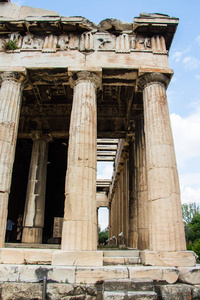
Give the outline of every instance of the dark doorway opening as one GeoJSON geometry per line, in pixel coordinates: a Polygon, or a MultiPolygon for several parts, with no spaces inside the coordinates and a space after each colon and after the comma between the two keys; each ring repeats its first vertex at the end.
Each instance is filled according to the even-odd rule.
{"type": "MultiPolygon", "coordinates": [[[[49,143],[47,171],[46,193],[45,208],[45,218],[43,234],[43,243],[47,243],[49,239],[53,237],[53,229],[54,217],[63,217],[64,213],[64,201],[65,197],[64,193],[65,187],[65,180],[67,164],[67,152],[68,146],[66,140],[57,139],[49,143]]],[[[8,208],[8,219],[12,220],[15,224],[12,231],[9,242],[16,242],[17,232],[17,220],[19,215],[23,216],[25,203],[26,193],[32,148],[33,143],[31,139],[18,139],[16,149],[14,165],[13,166],[12,181],[10,194],[8,208]]]]}

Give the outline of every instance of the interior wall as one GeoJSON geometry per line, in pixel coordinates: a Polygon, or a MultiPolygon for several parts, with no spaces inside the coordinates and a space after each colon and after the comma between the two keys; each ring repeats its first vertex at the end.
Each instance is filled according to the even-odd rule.
{"type": "Polygon", "coordinates": [[[26,191],[28,179],[29,168],[31,156],[32,147],[32,143],[33,143],[31,139],[18,139],[17,142],[16,148],[14,166],[13,164],[12,180],[10,193],[8,207],[8,218],[16,224],[13,228],[10,239],[10,242],[16,242],[16,229],[18,215],[21,214],[23,217],[26,194],[26,191]]]}

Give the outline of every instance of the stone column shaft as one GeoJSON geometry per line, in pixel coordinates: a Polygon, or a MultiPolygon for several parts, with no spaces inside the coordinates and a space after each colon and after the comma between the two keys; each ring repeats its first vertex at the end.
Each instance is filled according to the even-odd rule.
{"type": "Polygon", "coordinates": [[[136,184],[136,158],[134,157],[135,151],[135,147],[134,142],[131,141],[129,145],[129,247],[137,248],[138,244],[138,237],[137,218],[137,203],[136,184]]]}
{"type": "Polygon", "coordinates": [[[88,72],[78,72],[74,88],[73,105],[71,115],[68,154],[68,162],[66,178],[65,193],[66,197],[64,219],[62,237],[62,249],[75,251],[84,250],[96,250],[97,246],[97,239],[96,200],[96,183],[97,161],[97,114],[96,91],[97,88],[100,84],[98,76],[88,72]]]}
{"type": "Polygon", "coordinates": [[[128,246],[128,242],[129,226],[129,162],[128,164],[129,160],[127,159],[126,158],[124,169],[123,183],[124,189],[124,212],[123,210],[124,218],[124,230],[123,228],[124,242],[127,247],[128,246]]]}
{"type": "Polygon", "coordinates": [[[31,243],[33,244],[42,243],[42,236],[44,224],[45,199],[46,191],[47,162],[48,156],[48,141],[45,139],[36,138],[33,142],[32,153],[29,172],[28,182],[26,196],[23,224],[22,243],[31,243]]]}
{"type": "Polygon", "coordinates": [[[122,183],[123,187],[123,228],[122,232],[123,230],[124,242],[125,242],[126,233],[127,229],[126,223],[127,219],[127,209],[126,200],[127,196],[126,185],[126,173],[127,169],[126,171],[127,165],[127,159],[126,159],[124,164],[123,173],[123,179],[122,183]]]}
{"type": "Polygon", "coordinates": [[[19,80],[21,75],[17,73],[8,72],[4,72],[1,76],[3,81],[0,90],[0,217],[1,221],[0,232],[0,248],[4,246],[5,233],[6,227],[7,216],[8,198],[9,197],[11,181],[13,164],[14,160],[16,143],[18,128],[20,112],[21,103],[22,85],[19,80]]]}
{"type": "Polygon", "coordinates": [[[177,170],[174,147],[167,101],[165,83],[165,76],[160,74],[154,73],[147,76],[143,92],[144,110],[145,130],[146,152],[147,173],[148,187],[149,215],[150,245],[150,250],[171,251],[186,250],[184,227],[183,224],[178,175],[177,170]]]}
{"type": "Polygon", "coordinates": [[[148,217],[148,196],[147,185],[146,162],[146,149],[145,145],[144,124],[144,119],[141,115],[136,121],[136,132],[135,143],[137,150],[137,177],[136,175],[137,181],[136,187],[137,191],[138,204],[137,208],[138,212],[138,249],[142,250],[150,248],[149,247],[149,240],[148,217]]]}
{"type": "Polygon", "coordinates": [[[123,206],[124,200],[124,194],[123,179],[123,169],[120,174],[120,181],[119,179],[120,187],[120,217],[119,215],[120,219],[120,231],[119,233],[124,231],[124,223],[123,225],[124,220],[124,216],[123,212],[124,208],[123,206]]]}
{"type": "Polygon", "coordinates": [[[112,231],[112,217],[111,206],[111,202],[109,205],[108,211],[109,209],[109,239],[111,237],[112,231]]]}

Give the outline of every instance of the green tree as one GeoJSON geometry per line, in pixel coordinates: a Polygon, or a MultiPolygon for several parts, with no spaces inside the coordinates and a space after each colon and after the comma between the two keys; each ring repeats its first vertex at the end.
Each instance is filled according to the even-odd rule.
{"type": "Polygon", "coordinates": [[[106,240],[108,239],[109,231],[108,226],[105,230],[101,231],[100,232],[100,228],[99,230],[98,241],[99,245],[102,244],[106,244],[106,240]]]}
{"type": "Polygon", "coordinates": [[[185,229],[186,235],[186,239],[187,243],[193,243],[199,239],[200,239],[200,213],[196,213],[193,217],[190,223],[186,225],[185,229]]]}
{"type": "Polygon", "coordinates": [[[186,218],[184,222],[185,224],[185,233],[186,237],[187,249],[190,250],[194,251],[196,253],[198,257],[197,261],[200,262],[200,216],[199,207],[194,205],[189,207],[185,206],[186,208],[185,212],[186,212],[187,219],[186,218]]]}
{"type": "Polygon", "coordinates": [[[191,223],[192,220],[196,213],[200,213],[200,209],[199,204],[198,206],[195,202],[193,203],[188,203],[190,204],[185,203],[182,205],[183,219],[185,225],[191,223]]]}

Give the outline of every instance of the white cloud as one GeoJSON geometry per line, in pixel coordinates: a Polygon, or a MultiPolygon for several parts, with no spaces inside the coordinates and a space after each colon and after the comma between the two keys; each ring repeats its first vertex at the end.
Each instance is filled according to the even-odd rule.
{"type": "Polygon", "coordinates": [[[171,59],[177,61],[175,62],[179,62],[182,56],[182,52],[181,51],[177,51],[172,55],[171,59]]]}
{"type": "Polygon", "coordinates": [[[199,80],[200,80],[200,75],[195,75],[195,78],[199,80]]]}
{"type": "Polygon", "coordinates": [[[199,172],[195,173],[190,172],[186,173],[180,174],[180,179],[182,187],[187,187],[189,186],[193,188],[199,188],[200,186],[200,174],[199,172]]]}
{"type": "Polygon", "coordinates": [[[171,120],[174,138],[175,147],[178,165],[181,167],[190,159],[196,157],[200,157],[200,150],[199,152],[200,146],[200,111],[199,106],[196,111],[192,114],[185,118],[182,117],[176,114],[175,113],[171,114],[171,120]]]}
{"type": "Polygon", "coordinates": [[[183,185],[181,188],[181,197],[182,203],[192,203],[196,202],[194,203],[200,204],[200,188],[195,189],[189,186],[184,187],[183,185]]]}
{"type": "Polygon", "coordinates": [[[200,35],[198,36],[197,36],[196,40],[200,47],[200,35]]]}
{"type": "Polygon", "coordinates": [[[108,209],[106,208],[99,208],[98,213],[98,224],[100,225],[101,229],[102,230],[103,230],[108,226],[109,218],[108,213],[108,209]]]}
{"type": "Polygon", "coordinates": [[[183,63],[186,69],[190,70],[194,70],[199,68],[200,66],[200,60],[199,60],[196,58],[192,56],[187,56],[183,59],[183,63]]]}
{"type": "Polygon", "coordinates": [[[113,163],[109,163],[108,161],[108,163],[98,162],[97,169],[97,178],[100,179],[111,179],[113,172],[113,163]]]}
{"type": "Polygon", "coordinates": [[[200,133],[200,101],[195,102],[191,103],[191,107],[195,108],[195,111],[186,117],[182,117],[176,114],[171,114],[171,120],[175,146],[177,162],[179,171],[180,184],[181,188],[181,197],[182,203],[188,203],[195,202],[200,204],[200,173],[198,169],[195,174],[194,170],[198,165],[200,161],[200,133]]]}

